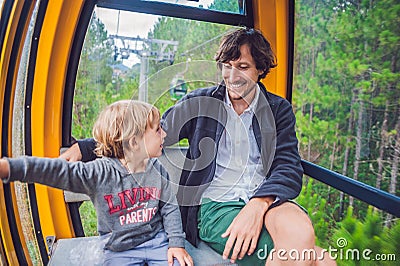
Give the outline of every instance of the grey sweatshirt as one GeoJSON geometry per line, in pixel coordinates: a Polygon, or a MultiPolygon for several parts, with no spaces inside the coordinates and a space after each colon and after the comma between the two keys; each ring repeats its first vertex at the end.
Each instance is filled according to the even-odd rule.
{"type": "Polygon", "coordinates": [[[175,195],[170,186],[168,174],[157,159],[150,159],[144,173],[130,174],[118,159],[105,157],[88,163],[76,162],[70,163],[62,159],[56,159],[29,157],[21,157],[19,158],[7,158],[10,166],[10,174],[8,178],[3,180],[5,183],[13,181],[32,182],[39,183],[53,187],[74,192],[87,194],[95,206],[97,213],[98,231],[100,235],[111,233],[111,237],[104,248],[114,251],[123,251],[131,249],[152,238],[163,228],[169,240],[169,247],[184,247],[185,235],[182,228],[181,218],[175,195]]]}

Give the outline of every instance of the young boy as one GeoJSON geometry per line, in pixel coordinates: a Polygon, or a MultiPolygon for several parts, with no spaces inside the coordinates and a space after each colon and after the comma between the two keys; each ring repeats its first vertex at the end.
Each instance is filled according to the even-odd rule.
{"type": "Polygon", "coordinates": [[[174,257],[182,265],[193,265],[192,259],[184,248],[185,235],[182,228],[181,218],[175,195],[172,191],[168,179],[168,174],[156,158],[162,154],[163,142],[166,134],[160,127],[160,112],[154,107],[144,102],[124,100],[114,103],[105,108],[99,116],[93,128],[93,135],[97,142],[96,153],[103,158],[87,163],[78,162],[70,163],[60,158],[50,159],[46,158],[24,157],[15,159],[5,158],[0,160],[0,178],[5,182],[19,181],[26,182],[35,182],[61,189],[87,194],[91,199],[97,211],[98,227],[99,234],[106,242],[104,249],[104,265],[129,265],[137,263],[141,265],[145,263],[152,265],[172,265],[174,257]]]}

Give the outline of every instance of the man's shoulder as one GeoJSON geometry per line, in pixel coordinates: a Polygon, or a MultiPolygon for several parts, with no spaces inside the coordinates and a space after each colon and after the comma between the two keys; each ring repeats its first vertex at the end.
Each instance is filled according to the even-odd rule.
{"type": "Polygon", "coordinates": [[[276,106],[276,107],[284,105],[285,106],[291,106],[291,103],[286,99],[278,95],[268,91],[269,90],[265,90],[265,94],[267,98],[270,105],[272,106],[276,106]]]}

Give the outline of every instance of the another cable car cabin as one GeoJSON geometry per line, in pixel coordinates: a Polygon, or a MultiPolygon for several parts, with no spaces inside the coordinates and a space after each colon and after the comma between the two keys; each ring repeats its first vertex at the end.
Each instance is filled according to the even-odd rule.
{"type": "MultiPolygon", "coordinates": [[[[374,247],[373,253],[389,263],[399,260],[398,250],[400,205],[399,191],[400,125],[398,39],[397,20],[400,8],[398,1],[343,1],[211,0],[185,1],[152,0],[86,0],[33,1],[3,0],[0,21],[1,58],[0,71],[1,155],[12,157],[23,155],[57,157],[62,149],[71,145],[75,138],[90,137],[91,127],[98,112],[105,105],[119,99],[140,99],[154,104],[163,112],[188,91],[215,84],[220,80],[213,57],[221,36],[232,27],[245,26],[259,28],[269,39],[278,59],[278,67],[262,81],[270,91],[292,101],[297,120],[297,130],[305,174],[303,191],[297,199],[309,212],[315,226],[318,244],[327,249],[331,247],[344,251],[353,246],[359,251],[366,247],[374,247]],[[184,73],[184,78],[173,80],[180,73],[184,73]]],[[[35,184],[0,183],[0,261],[5,265],[46,265],[53,259],[55,244],[84,237],[89,241],[96,237],[95,215],[85,195],[77,195],[35,184]]],[[[171,148],[168,152],[177,156],[187,143],[180,143],[180,147],[171,148]]],[[[74,252],[76,261],[81,262],[89,254],[74,252]]],[[[341,257],[337,261],[343,265],[355,258],[341,257]]],[[[79,242],[70,242],[76,248],[79,242]]]]}
{"type": "Polygon", "coordinates": [[[188,90],[187,85],[184,79],[183,78],[179,78],[177,79],[173,79],[170,86],[170,90],[169,91],[172,99],[177,100],[181,99],[187,92],[188,90]]]}

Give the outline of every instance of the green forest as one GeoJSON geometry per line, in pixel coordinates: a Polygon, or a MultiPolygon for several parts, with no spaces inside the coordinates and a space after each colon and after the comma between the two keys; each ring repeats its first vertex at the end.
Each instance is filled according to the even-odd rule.
{"type": "MultiPolygon", "coordinates": [[[[399,195],[400,125],[400,27],[400,2],[395,0],[363,0],[343,1],[297,0],[295,14],[295,45],[293,95],[293,106],[297,121],[297,133],[299,140],[299,148],[302,158],[395,195],[399,195]]],[[[303,190],[296,200],[307,209],[314,224],[317,244],[326,249],[336,248],[338,265],[377,265],[377,254],[381,255],[379,264],[395,265],[393,258],[400,259],[400,224],[399,219],[305,176],[303,190]],[[360,252],[360,258],[354,255],[349,259],[349,254],[356,249],[360,252]],[[361,256],[361,251],[370,250],[369,259],[361,256]]],[[[76,82],[73,116],[73,137],[78,138],[90,137],[93,122],[101,108],[114,101],[121,99],[137,98],[139,83],[139,66],[134,66],[123,75],[115,75],[115,66],[123,62],[116,57],[115,49],[102,22],[94,13],[85,40],[76,82]]],[[[178,49],[172,66],[170,62],[149,61],[149,77],[157,81],[159,73],[170,67],[188,64],[188,60],[212,60],[220,38],[231,26],[165,17],[160,17],[148,34],[148,38],[179,41],[178,49]]],[[[176,102],[166,89],[153,103],[163,112],[176,102]]],[[[86,234],[96,233],[91,226],[90,216],[95,215],[90,208],[83,211],[86,234]]],[[[215,9],[235,10],[237,1],[215,1],[215,9]]],[[[206,81],[194,81],[187,84],[189,91],[202,86],[208,86],[206,81]]]]}

